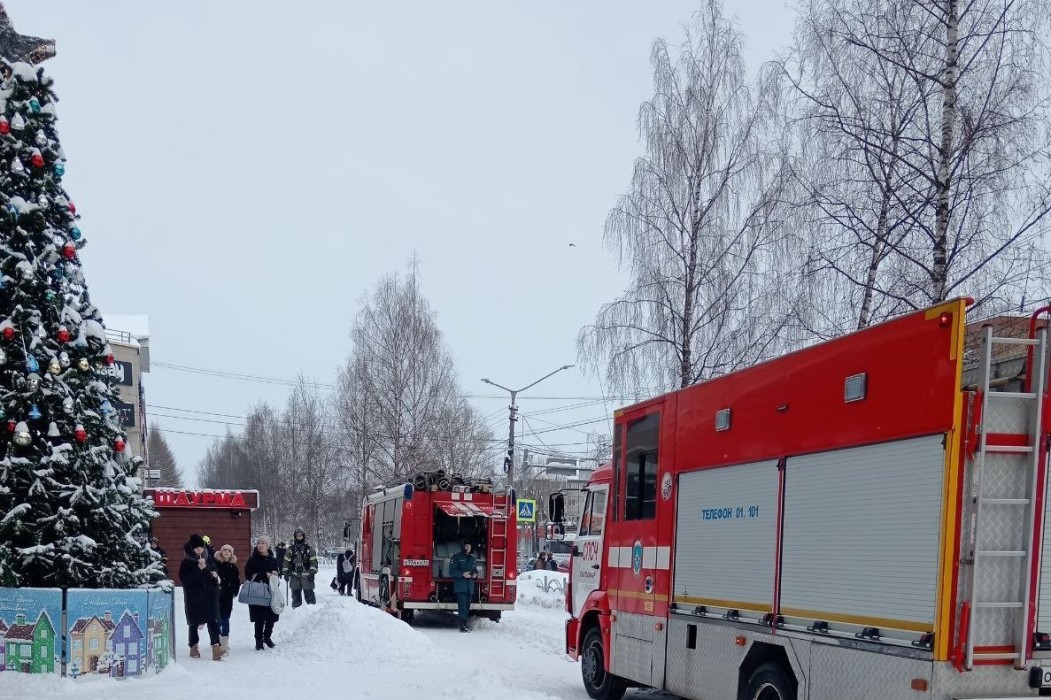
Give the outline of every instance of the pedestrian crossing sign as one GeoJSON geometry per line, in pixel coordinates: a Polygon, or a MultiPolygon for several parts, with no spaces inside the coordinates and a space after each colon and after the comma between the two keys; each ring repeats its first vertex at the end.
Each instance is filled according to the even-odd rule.
{"type": "Polygon", "coordinates": [[[536,522],[536,501],[531,499],[517,499],[517,520],[521,522],[536,522]]]}

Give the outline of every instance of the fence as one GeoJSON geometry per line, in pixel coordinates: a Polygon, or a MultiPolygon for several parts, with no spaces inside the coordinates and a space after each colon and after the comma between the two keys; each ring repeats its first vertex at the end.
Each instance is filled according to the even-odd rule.
{"type": "Polygon", "coordinates": [[[51,673],[74,678],[94,674],[118,678],[135,677],[159,671],[174,659],[174,598],[172,589],[157,588],[124,590],[86,589],[0,588],[0,672],[51,673]]]}

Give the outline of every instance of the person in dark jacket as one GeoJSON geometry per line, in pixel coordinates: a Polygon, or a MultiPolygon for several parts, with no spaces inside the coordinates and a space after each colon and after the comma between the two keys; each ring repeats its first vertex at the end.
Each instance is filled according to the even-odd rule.
{"type": "Polygon", "coordinates": [[[200,625],[207,625],[213,660],[221,662],[223,654],[217,621],[219,614],[218,604],[219,576],[213,564],[207,557],[205,543],[199,534],[192,534],[184,547],[185,555],[180,565],[179,574],[184,592],[184,603],[186,620],[189,630],[190,658],[200,658],[198,629],[200,625]]]}
{"type": "Polygon", "coordinates": [[[449,573],[453,581],[453,587],[458,605],[458,615],[460,622],[460,632],[470,632],[467,624],[470,603],[474,593],[475,579],[477,575],[477,561],[471,553],[472,544],[465,540],[462,546],[462,551],[450,557],[449,573]]]}
{"type": "Polygon", "coordinates": [[[353,549],[348,547],[345,551],[337,557],[337,567],[338,589],[340,595],[351,595],[353,587],[353,574],[356,560],[353,549]]]}
{"type": "Polygon", "coordinates": [[[150,537],[149,544],[150,548],[157,552],[160,557],[160,561],[163,573],[165,578],[169,577],[168,564],[168,556],[166,551],[160,547],[160,543],[158,537],[150,537]]]}
{"type": "Polygon", "coordinates": [[[285,575],[284,568],[284,561],[287,548],[285,541],[280,541],[274,551],[274,552],[279,568],[278,573],[280,577],[285,575]]]}
{"type": "Polygon", "coordinates": [[[315,576],[318,571],[318,559],[312,546],[307,543],[304,530],[297,527],[294,532],[294,538],[284,557],[283,572],[292,594],[292,608],[301,606],[304,599],[309,606],[316,603],[315,590],[315,576]]]}
{"type": "Polygon", "coordinates": [[[547,569],[553,571],[558,571],[559,567],[558,563],[551,553],[546,553],[547,563],[547,569]]]}
{"type": "Polygon", "coordinates": [[[241,581],[237,561],[233,547],[225,543],[216,554],[216,568],[220,578],[219,607],[219,619],[220,637],[224,656],[229,655],[230,618],[232,613],[234,599],[238,594],[241,581]]]}
{"type": "MultiPolygon", "coordinates": [[[[245,581],[251,581],[262,582],[271,585],[277,580],[279,569],[278,560],[270,553],[270,541],[268,537],[262,536],[257,539],[255,548],[245,565],[245,581]]],[[[272,637],[273,628],[279,617],[269,605],[249,605],[250,620],[254,623],[255,641],[255,650],[262,650],[265,645],[270,648],[275,647],[272,637]]]]}

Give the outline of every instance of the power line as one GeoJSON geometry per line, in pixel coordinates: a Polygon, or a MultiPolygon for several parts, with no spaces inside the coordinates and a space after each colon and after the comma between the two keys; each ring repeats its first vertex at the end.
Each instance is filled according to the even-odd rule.
{"type": "MultiPolygon", "coordinates": [[[[294,387],[301,383],[310,386],[332,389],[337,389],[337,385],[311,380],[297,380],[259,375],[234,372],[223,370],[195,367],[160,361],[152,361],[150,366],[177,371],[195,373],[220,378],[263,383],[294,387]]],[[[637,401],[644,400],[636,396],[537,396],[531,395],[522,397],[522,400],[542,400],[598,402],[615,401],[637,401]]],[[[481,394],[465,393],[464,398],[488,400],[507,400],[508,396],[504,394],[481,394]]]]}

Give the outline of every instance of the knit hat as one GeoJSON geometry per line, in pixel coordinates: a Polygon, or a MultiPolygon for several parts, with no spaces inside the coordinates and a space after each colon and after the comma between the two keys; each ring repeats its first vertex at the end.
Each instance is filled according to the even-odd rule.
{"type": "Polygon", "coordinates": [[[205,541],[201,535],[195,533],[190,536],[188,543],[190,549],[195,549],[199,547],[205,547],[206,545],[205,541]]]}

